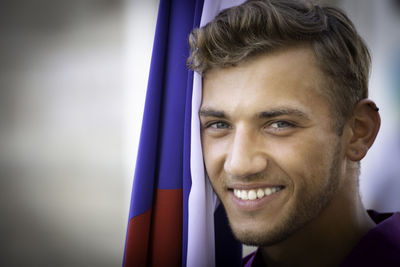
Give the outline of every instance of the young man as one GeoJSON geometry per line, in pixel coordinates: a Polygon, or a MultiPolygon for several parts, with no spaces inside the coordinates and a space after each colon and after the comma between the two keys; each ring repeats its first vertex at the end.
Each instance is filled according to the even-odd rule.
{"type": "Polygon", "coordinates": [[[400,214],[380,214],[366,211],[361,201],[358,187],[359,163],[373,143],[380,127],[380,117],[375,103],[367,98],[370,58],[368,50],[349,19],[338,9],[318,6],[308,2],[281,0],[250,0],[240,6],[225,10],[203,28],[194,30],[189,37],[192,53],[188,61],[189,67],[203,75],[203,96],[200,111],[202,145],[206,170],[214,190],[224,206],[234,235],[243,243],[260,247],[257,251],[244,259],[244,266],[400,266],[400,214]]]}

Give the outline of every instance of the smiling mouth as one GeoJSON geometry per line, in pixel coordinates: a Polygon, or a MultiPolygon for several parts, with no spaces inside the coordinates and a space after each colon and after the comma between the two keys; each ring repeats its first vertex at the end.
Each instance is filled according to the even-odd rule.
{"type": "Polygon", "coordinates": [[[280,191],[284,189],[284,186],[276,186],[274,187],[258,188],[247,190],[237,189],[233,189],[234,196],[239,199],[244,200],[252,200],[261,199],[265,197],[269,196],[280,191]]]}

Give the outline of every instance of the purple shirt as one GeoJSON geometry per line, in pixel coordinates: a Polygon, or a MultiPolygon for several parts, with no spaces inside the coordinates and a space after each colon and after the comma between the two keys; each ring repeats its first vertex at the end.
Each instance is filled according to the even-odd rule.
{"type": "MultiPolygon", "coordinates": [[[[367,212],[377,225],[364,236],[361,239],[355,246],[348,256],[347,256],[339,267],[362,266],[400,266],[400,212],[394,213],[380,213],[370,210],[367,212]]],[[[247,267],[252,267],[265,266],[263,262],[260,250],[257,251],[245,257],[243,260],[242,266],[247,267]]]]}

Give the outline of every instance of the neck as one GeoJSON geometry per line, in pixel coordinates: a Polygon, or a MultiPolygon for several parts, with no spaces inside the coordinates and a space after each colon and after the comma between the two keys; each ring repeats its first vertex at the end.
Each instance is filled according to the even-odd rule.
{"type": "Polygon", "coordinates": [[[339,191],[328,206],[324,209],[320,215],[294,234],[285,240],[277,244],[270,246],[261,248],[264,261],[269,266],[338,266],[345,258],[362,237],[371,229],[376,225],[369,216],[364,208],[358,193],[350,192],[341,192],[339,191]]]}

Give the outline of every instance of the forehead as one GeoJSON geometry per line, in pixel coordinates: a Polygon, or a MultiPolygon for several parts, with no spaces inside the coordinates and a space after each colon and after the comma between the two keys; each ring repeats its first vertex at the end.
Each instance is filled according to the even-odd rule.
{"type": "Polygon", "coordinates": [[[241,63],[234,67],[218,68],[211,69],[203,78],[203,96],[202,107],[219,108],[223,108],[226,112],[241,111],[249,111],[255,108],[269,108],[278,107],[282,105],[291,107],[304,109],[310,113],[313,107],[327,106],[328,102],[322,93],[324,88],[323,75],[316,63],[313,52],[308,46],[301,46],[278,50],[268,54],[261,55],[250,60],[241,63]]]}

